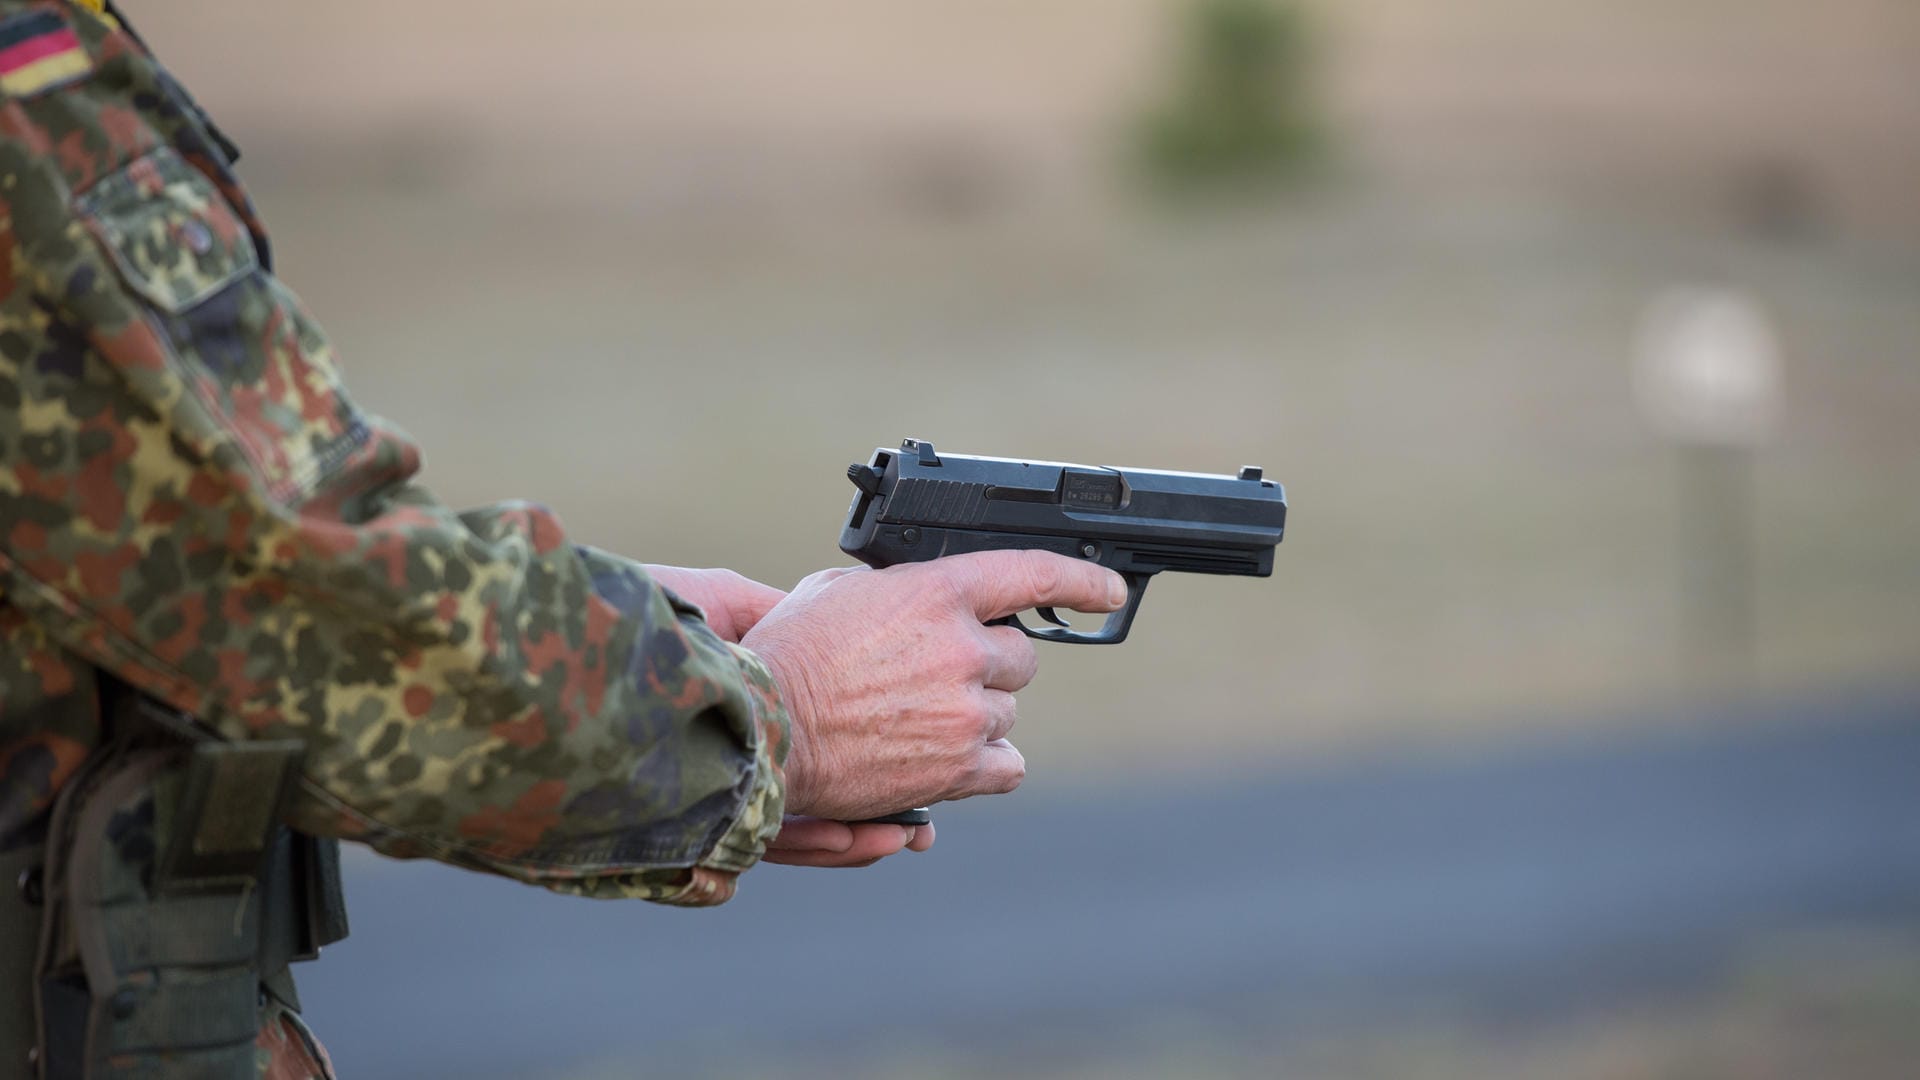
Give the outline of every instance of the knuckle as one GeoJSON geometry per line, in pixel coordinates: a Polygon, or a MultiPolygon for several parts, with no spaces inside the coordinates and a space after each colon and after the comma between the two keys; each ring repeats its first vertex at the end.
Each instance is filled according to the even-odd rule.
{"type": "Polygon", "coordinates": [[[1007,676],[1017,681],[1019,685],[1002,689],[1017,689],[1031,681],[1037,672],[1038,654],[1033,642],[1020,630],[1011,626],[995,626],[989,628],[991,647],[996,654],[1000,667],[1007,676]]]}
{"type": "Polygon", "coordinates": [[[950,672],[956,682],[963,686],[980,684],[992,665],[992,656],[989,648],[969,626],[956,622],[954,628],[955,644],[948,654],[950,672]]]}
{"type": "Polygon", "coordinates": [[[994,739],[1005,721],[1007,711],[1000,701],[995,700],[998,695],[993,691],[981,690],[972,709],[973,714],[971,727],[977,741],[981,743],[990,742],[994,739]]]}
{"type": "Polygon", "coordinates": [[[1026,773],[1025,764],[1023,760],[1011,766],[1002,773],[1000,782],[996,789],[996,793],[1003,794],[1016,790],[1024,780],[1026,773]]]}
{"type": "Polygon", "coordinates": [[[992,666],[996,651],[992,639],[982,633],[978,623],[967,621],[961,626],[965,633],[964,655],[977,670],[984,672],[992,666]]]}
{"type": "Polygon", "coordinates": [[[1037,552],[1024,563],[1025,584],[1031,596],[1042,598],[1058,595],[1064,582],[1064,574],[1059,560],[1050,554],[1037,552]]]}
{"type": "Polygon", "coordinates": [[[1031,682],[1037,675],[1039,660],[1037,652],[1032,643],[1023,633],[1019,638],[1018,650],[1015,655],[1017,663],[1018,686],[1011,689],[1019,689],[1031,682]]]}
{"type": "Polygon", "coordinates": [[[1017,725],[1018,717],[1017,701],[1010,693],[996,722],[994,738],[1006,738],[1017,725]]]}
{"type": "Polygon", "coordinates": [[[928,567],[929,582],[926,592],[937,606],[948,609],[963,608],[969,606],[974,592],[977,575],[970,567],[963,565],[954,565],[958,560],[944,560],[948,565],[941,565],[942,560],[936,560],[932,563],[920,564],[928,567]]]}
{"type": "Polygon", "coordinates": [[[1026,766],[1023,756],[1011,744],[996,739],[990,746],[982,748],[976,759],[970,779],[969,789],[972,794],[1005,794],[1018,788],[1026,776],[1026,766]]]}
{"type": "Polygon", "coordinates": [[[983,690],[971,704],[969,719],[966,729],[969,749],[974,749],[993,739],[1002,722],[1002,712],[983,690]]]}

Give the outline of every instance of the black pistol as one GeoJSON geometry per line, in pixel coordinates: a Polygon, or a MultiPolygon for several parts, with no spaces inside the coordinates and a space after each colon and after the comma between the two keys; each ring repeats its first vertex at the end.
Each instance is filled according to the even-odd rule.
{"type": "Polygon", "coordinates": [[[1013,615],[1001,620],[1040,640],[1110,645],[1124,641],[1151,576],[1168,571],[1265,577],[1271,574],[1275,548],[1282,540],[1287,509],[1283,487],[1249,465],[1235,476],[1109,467],[936,453],[932,442],[907,439],[898,450],[878,448],[868,463],[850,465],[848,475],[858,489],[838,544],[844,552],[875,568],[983,550],[1037,549],[1089,560],[1119,572],[1128,584],[1128,601],[1094,634],[1075,630],[1049,607],[1037,611],[1051,626],[1032,628],[1013,615]]]}
{"type": "MultiPolygon", "coordinates": [[[[1001,620],[1040,640],[1110,645],[1125,640],[1150,578],[1163,570],[1268,577],[1287,517],[1284,488],[1249,465],[1235,476],[1107,467],[938,453],[929,441],[906,439],[898,451],[878,448],[868,463],[850,465],[847,473],[857,490],[838,544],[844,552],[875,568],[983,550],[1038,549],[1093,561],[1120,573],[1128,585],[1128,601],[1094,634],[1074,630],[1049,607],[1037,611],[1052,627],[1031,627],[1012,614],[1001,620]]],[[[932,820],[926,807],[873,818],[867,822],[918,826],[932,820]]]]}

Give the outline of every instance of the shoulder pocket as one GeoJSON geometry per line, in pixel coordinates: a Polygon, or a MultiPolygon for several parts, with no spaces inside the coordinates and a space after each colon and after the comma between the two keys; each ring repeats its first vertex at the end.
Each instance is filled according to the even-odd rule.
{"type": "Polygon", "coordinates": [[[109,253],[128,286],[163,312],[178,315],[259,268],[258,258],[250,233],[209,180],[169,147],[161,147],[99,181],[76,201],[78,210],[109,253]]]}
{"type": "Polygon", "coordinates": [[[176,373],[219,431],[245,456],[272,497],[286,504],[302,502],[330,481],[369,437],[369,428],[346,395],[326,340],[289,291],[261,267],[251,233],[212,182],[171,148],[161,147],[102,179],[75,200],[77,211],[111,260],[128,290],[151,307],[155,326],[169,346],[176,373]]]}

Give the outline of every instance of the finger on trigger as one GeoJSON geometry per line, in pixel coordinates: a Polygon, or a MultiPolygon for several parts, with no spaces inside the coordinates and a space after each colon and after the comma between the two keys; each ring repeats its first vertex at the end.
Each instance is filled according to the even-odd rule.
{"type": "Polygon", "coordinates": [[[951,571],[965,575],[958,583],[971,595],[977,616],[983,623],[1035,607],[1062,607],[1085,612],[1107,612],[1123,607],[1127,594],[1126,582],[1116,573],[1099,565],[1049,552],[1029,550],[1008,550],[971,553],[936,561],[950,564],[951,571]]]}

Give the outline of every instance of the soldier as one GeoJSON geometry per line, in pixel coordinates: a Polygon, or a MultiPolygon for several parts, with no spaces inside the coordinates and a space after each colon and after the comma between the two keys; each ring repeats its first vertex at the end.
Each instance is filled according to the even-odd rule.
{"type": "Polygon", "coordinates": [[[786,594],[731,573],[645,566],[574,541],[547,510],[525,503],[455,514],[416,482],[420,450],[347,396],[324,334],[272,271],[267,234],[232,170],[235,150],[103,0],[0,0],[0,869],[20,886],[0,899],[0,1073],[48,1076],[330,1076],[324,1053],[300,1022],[288,965],[345,934],[334,845],[339,837],[587,896],[717,905],[756,860],[848,867],[933,843],[933,828],[841,824],[928,802],[1013,789],[1025,766],[1006,736],[1036,659],[1018,630],[983,623],[1040,604],[1113,611],[1125,596],[1116,574],[1051,555],[994,552],[883,571],[825,570],[786,594]]]}

